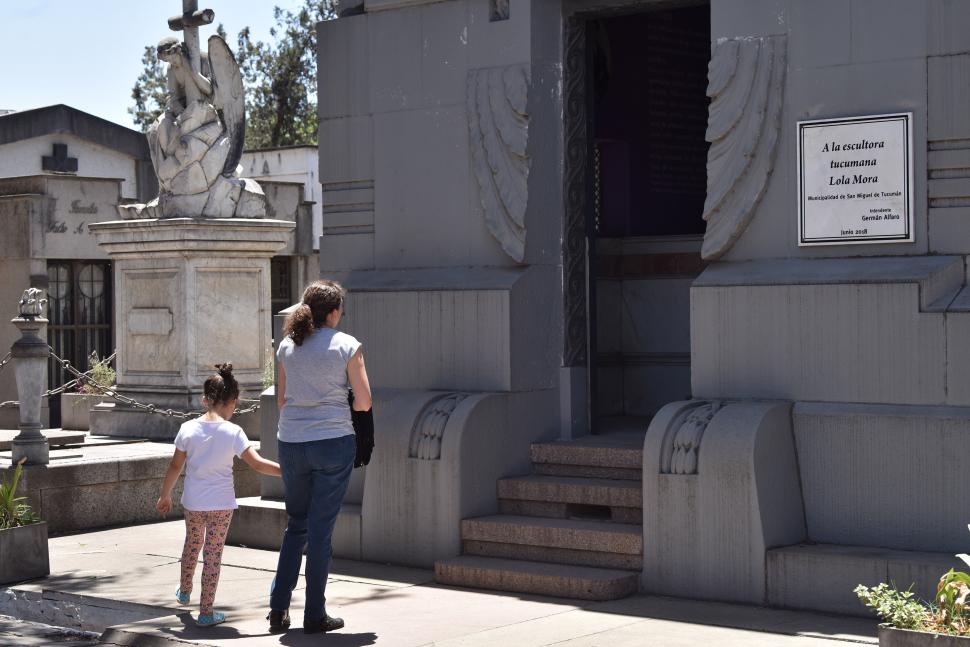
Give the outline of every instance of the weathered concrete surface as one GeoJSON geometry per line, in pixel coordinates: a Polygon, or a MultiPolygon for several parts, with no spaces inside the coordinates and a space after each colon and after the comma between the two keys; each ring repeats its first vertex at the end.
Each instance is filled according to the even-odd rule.
{"type": "MultiPolygon", "coordinates": [[[[168,443],[134,442],[115,443],[96,440],[94,444],[51,450],[51,463],[46,466],[32,466],[24,469],[20,487],[37,514],[48,523],[51,534],[127,523],[151,521],[159,518],[154,506],[174,448],[168,443]]],[[[258,475],[237,458],[234,465],[234,478],[237,497],[258,495],[258,475]]],[[[178,505],[182,484],[180,477],[173,495],[175,504],[174,515],[179,517],[182,508],[178,505]]],[[[0,460],[9,463],[10,451],[0,451],[0,460]]]]}
{"type": "Polygon", "coordinates": [[[767,602],[765,561],[768,548],[802,542],[806,533],[788,402],[730,402],[715,411],[704,429],[691,428],[689,415],[703,404],[692,401],[672,403],[660,411],[652,422],[645,439],[643,455],[644,567],[641,580],[643,590],[662,594],[763,604],[767,602]],[[665,468],[685,432],[693,432],[697,468],[672,474],[665,468]]]}
{"type": "MultiPolygon", "coordinates": [[[[43,429],[42,432],[51,448],[72,445],[77,445],[83,443],[87,434],[82,431],[67,431],[59,429],[43,429]]],[[[11,445],[12,439],[20,432],[16,430],[0,429],[0,451],[7,451],[11,449],[11,445]]]]}
{"type": "Polygon", "coordinates": [[[42,522],[19,527],[0,529],[0,583],[6,584],[46,576],[49,572],[48,528],[46,523],[42,522]]]}
{"type": "Polygon", "coordinates": [[[901,590],[911,589],[920,600],[933,600],[940,577],[950,569],[965,570],[965,565],[953,555],[945,553],[934,553],[824,544],[802,544],[773,549],[768,552],[767,570],[769,603],[774,606],[832,612],[872,617],[852,591],[858,585],[874,586],[883,582],[890,583],[901,590]]]}
{"type": "MultiPolygon", "coordinates": [[[[682,647],[704,644],[734,647],[833,647],[833,639],[875,644],[875,623],[863,620],[725,604],[636,596],[615,602],[574,604],[537,596],[505,595],[434,586],[431,571],[335,560],[328,586],[328,611],[346,619],[347,628],[329,636],[323,642],[404,647],[491,647],[495,645],[537,647],[555,644],[682,647]]],[[[172,608],[183,534],[182,521],[169,522],[54,538],[51,543],[52,576],[33,585],[33,590],[59,591],[172,608]]],[[[192,621],[196,600],[178,614],[115,628],[112,635],[123,640],[154,638],[162,645],[187,644],[261,646],[268,644],[265,619],[268,589],[276,563],[277,553],[228,546],[223,557],[223,578],[216,597],[216,606],[229,614],[229,623],[218,628],[197,629],[192,621]]],[[[268,641],[297,646],[322,644],[319,636],[304,636],[299,629],[268,641]]],[[[302,581],[295,593],[293,609],[298,624],[303,588],[302,581]]]]}
{"type": "Polygon", "coordinates": [[[557,431],[554,417],[557,393],[553,390],[514,393],[456,393],[428,391],[399,391],[392,395],[376,392],[375,423],[377,446],[366,472],[361,504],[362,524],[362,558],[369,560],[430,568],[435,560],[453,557],[461,553],[460,520],[498,512],[494,482],[507,475],[528,472],[529,443],[553,437],[557,431]]]}
{"type": "Polygon", "coordinates": [[[796,403],[793,412],[794,431],[803,488],[808,540],[821,543],[880,547],[911,551],[964,552],[968,541],[966,514],[970,498],[963,484],[964,466],[970,457],[966,441],[970,428],[970,408],[822,403],[796,403]]]}
{"type": "MultiPolygon", "coordinates": [[[[213,219],[173,218],[165,220],[139,220],[103,222],[89,225],[103,250],[112,257],[116,297],[113,328],[117,331],[117,391],[142,402],[176,410],[199,410],[203,382],[212,374],[214,365],[230,360],[244,396],[262,392],[262,378],[270,346],[270,258],[287,244],[295,227],[294,222],[264,219],[213,219]]],[[[173,439],[181,421],[117,405],[110,414],[92,416],[92,432],[117,434],[127,428],[155,429],[156,437],[173,439]]]]}
{"type": "Polygon", "coordinates": [[[768,261],[711,264],[691,288],[692,383],[694,398],[761,398],[822,401],[915,404],[970,404],[963,392],[947,393],[947,363],[966,363],[947,346],[946,321],[938,303],[956,295],[964,276],[962,259],[953,257],[768,261]]]}
{"type": "MultiPolygon", "coordinates": [[[[251,548],[270,550],[279,550],[287,520],[284,501],[254,497],[238,498],[239,508],[233,516],[227,542],[251,548]]],[[[348,559],[361,559],[361,505],[345,503],[342,506],[335,526],[332,539],[334,557],[348,559]]]]}
{"type": "Polygon", "coordinates": [[[49,625],[21,620],[8,616],[0,616],[0,637],[19,647],[49,647],[52,643],[62,647],[95,647],[98,643],[98,634],[90,632],[82,632],[63,629],[49,625]]]}

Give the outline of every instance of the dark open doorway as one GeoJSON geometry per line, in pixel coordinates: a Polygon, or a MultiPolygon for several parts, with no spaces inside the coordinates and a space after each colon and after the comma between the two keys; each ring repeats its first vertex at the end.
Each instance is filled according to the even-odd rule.
{"type": "Polygon", "coordinates": [[[589,269],[590,421],[593,432],[646,428],[648,420],[666,403],[691,397],[689,285],[703,267],[700,252],[705,225],[702,215],[706,191],[707,68],[710,57],[710,9],[708,3],[687,5],[647,7],[640,13],[590,18],[586,22],[587,67],[589,155],[592,193],[588,206],[589,269]]]}

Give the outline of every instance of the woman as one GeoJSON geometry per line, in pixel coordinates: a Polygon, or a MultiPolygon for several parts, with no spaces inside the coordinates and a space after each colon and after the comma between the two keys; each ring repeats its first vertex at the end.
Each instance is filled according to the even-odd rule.
{"type": "Polygon", "coordinates": [[[360,343],[354,337],[335,330],[342,316],[345,291],[337,282],[322,280],[310,284],[304,292],[301,305],[286,320],[283,339],[277,351],[278,366],[277,401],[280,409],[278,444],[288,522],[283,538],[276,575],[271,592],[270,633],[285,631],[290,625],[288,610],[292,591],[297,584],[303,552],[306,548],[304,633],[336,630],[344,626],[343,620],[326,615],[324,594],[331,557],[331,537],[343,498],[348,486],[356,451],[348,393],[348,387],[354,391],[353,409],[357,411],[369,411],[372,399],[360,343]]]}

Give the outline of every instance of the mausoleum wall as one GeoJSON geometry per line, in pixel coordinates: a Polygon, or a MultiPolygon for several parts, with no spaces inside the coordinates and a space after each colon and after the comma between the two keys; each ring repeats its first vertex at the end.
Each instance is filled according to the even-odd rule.
{"type": "Polygon", "coordinates": [[[42,157],[51,156],[54,144],[66,144],[69,157],[76,158],[78,166],[76,175],[83,177],[114,179],[121,179],[121,197],[133,199],[137,198],[137,187],[135,161],[132,157],[121,152],[107,148],[68,133],[53,133],[0,145],[0,178],[33,175],[48,174],[42,168],[42,157]]]}
{"type": "MultiPolygon", "coordinates": [[[[644,454],[644,525],[656,534],[645,556],[644,588],[671,595],[687,589],[706,597],[733,599],[745,588],[721,582],[706,590],[693,588],[689,578],[676,583],[649,579],[667,564],[691,563],[712,552],[702,542],[715,540],[729,550],[722,562],[755,587],[742,594],[751,602],[861,614],[852,586],[890,581],[926,596],[965,537],[959,463],[965,461],[970,391],[965,387],[970,316],[965,257],[970,252],[970,99],[964,89],[970,86],[969,6],[963,3],[911,0],[806,2],[712,0],[712,131],[721,129],[732,81],[752,71],[752,61],[731,57],[755,40],[783,47],[785,59],[781,109],[776,120],[736,123],[737,146],[777,137],[763,194],[744,173],[708,178],[708,201],[727,185],[756,198],[748,223],[736,211],[737,236],[691,286],[691,333],[692,407],[711,407],[703,416],[675,418],[684,403],[668,405],[651,423],[644,454]],[[839,231],[842,214],[871,213],[872,204],[846,204],[861,194],[827,198],[812,209],[833,235],[822,244],[800,246],[806,159],[820,170],[816,195],[857,193],[852,173],[846,179],[828,160],[805,148],[798,121],[911,113],[910,131],[901,130],[891,164],[880,161],[875,175],[912,164],[912,180],[899,176],[912,197],[912,240],[849,243],[848,236],[865,232],[839,231]],[[708,479],[717,484],[720,518],[706,513],[702,492],[708,479]],[[664,461],[683,448],[685,442],[695,461],[686,468],[667,468],[664,461]],[[774,422],[754,410],[768,400],[792,408],[774,422]],[[731,490],[761,495],[745,479],[773,496],[724,505],[731,490]],[[747,466],[725,451],[725,441],[741,442],[747,466]],[[805,515],[786,520],[791,504],[802,504],[805,515]],[[788,488],[776,488],[780,477],[798,472],[788,488]],[[744,528],[746,535],[730,537],[722,528],[744,528]],[[682,511],[685,523],[661,524],[682,511]],[[734,418],[744,410],[762,422],[734,418]],[[686,535],[700,539],[693,547],[680,542],[686,535]],[[791,500],[777,508],[779,491],[791,500]],[[769,525],[785,531],[770,538],[769,525]],[[733,68],[735,77],[717,75],[733,68]],[[769,471],[785,464],[782,475],[769,471]]],[[[845,121],[829,146],[860,143],[860,123],[845,121]]],[[[707,227],[707,241],[726,212],[715,212],[707,227]]],[[[742,115],[755,115],[750,106],[737,99],[742,115]]]]}
{"type": "Polygon", "coordinates": [[[965,172],[970,127],[962,116],[970,110],[970,100],[955,90],[970,84],[970,35],[956,27],[970,21],[970,5],[940,1],[924,2],[908,0],[847,2],[735,2],[716,0],[712,2],[712,40],[777,36],[787,41],[787,71],[784,86],[784,101],[772,171],[750,223],[722,260],[970,253],[970,211],[970,173],[965,172]],[[796,122],[805,120],[912,112],[914,242],[799,247],[798,220],[796,122]]]}

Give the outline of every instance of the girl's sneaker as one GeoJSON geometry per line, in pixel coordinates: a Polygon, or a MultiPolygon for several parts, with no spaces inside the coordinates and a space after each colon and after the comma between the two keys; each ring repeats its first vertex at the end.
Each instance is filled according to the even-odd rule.
{"type": "Polygon", "coordinates": [[[199,614],[196,622],[198,626],[203,627],[216,625],[225,622],[226,618],[224,614],[220,612],[214,611],[210,614],[199,614]]]}
{"type": "Polygon", "coordinates": [[[182,592],[180,588],[178,588],[175,594],[176,598],[179,603],[184,605],[190,603],[190,592],[182,592]]]}

